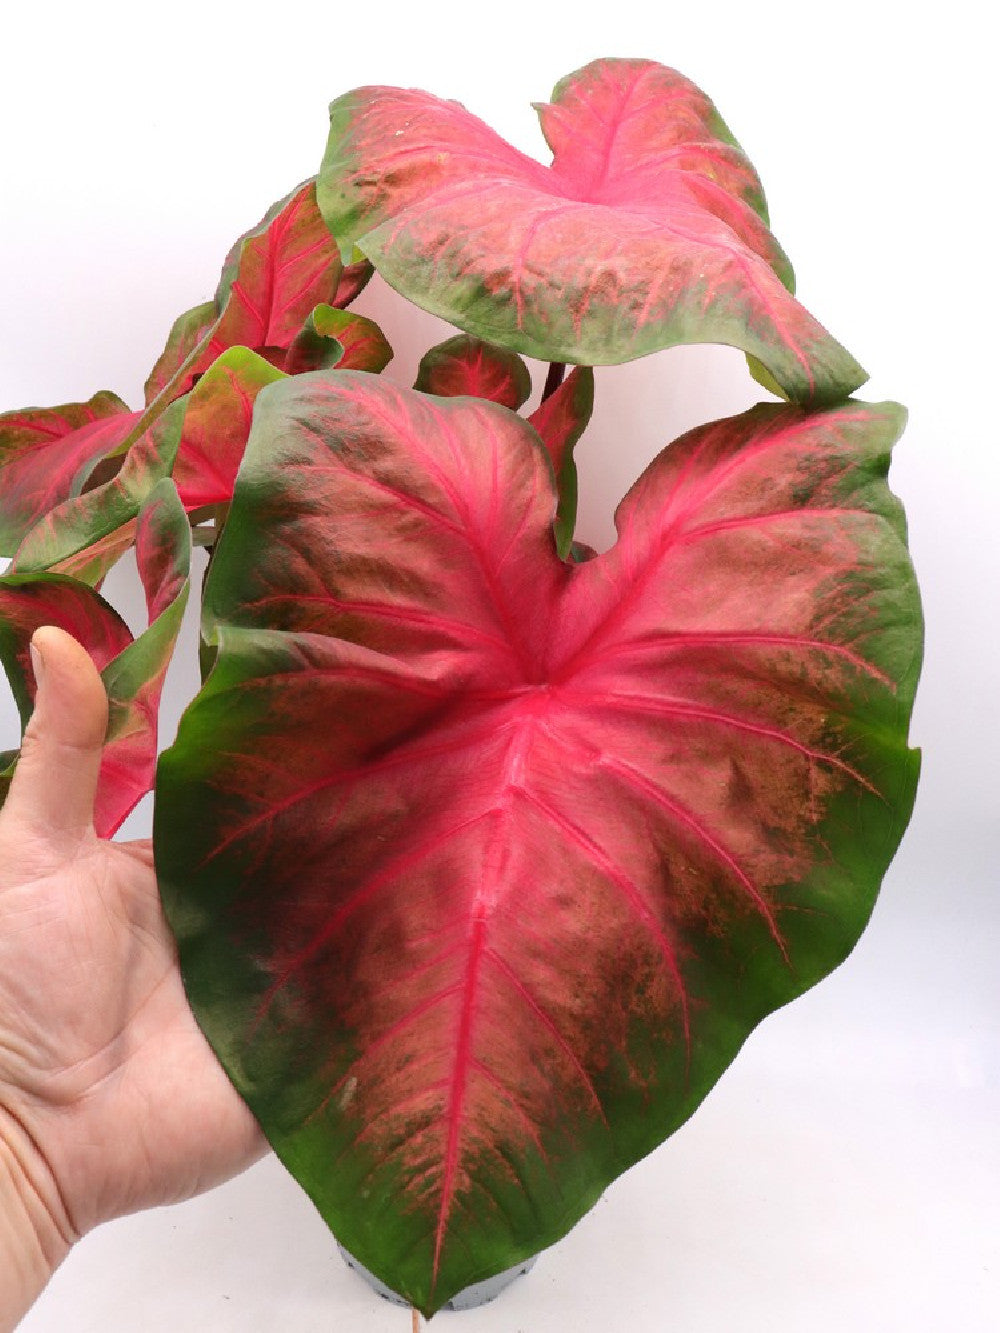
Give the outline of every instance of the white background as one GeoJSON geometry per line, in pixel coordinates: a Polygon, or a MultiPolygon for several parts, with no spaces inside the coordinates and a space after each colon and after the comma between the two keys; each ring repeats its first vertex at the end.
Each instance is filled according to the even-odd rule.
{"type": "MultiPolygon", "coordinates": [[[[648,6],[635,0],[544,10],[537,1],[392,6],[188,4],[43,6],[5,17],[0,107],[0,410],[83,399],[107,386],[134,404],[175,315],[212,294],[227,247],[269,204],[317,168],[325,142],[327,101],[360,83],[415,85],[460,100],[526,151],[545,153],[529,101],[546,99],[556,79],[599,55],[648,56],[679,68],[712,96],[764,178],[775,232],[797,267],[800,298],[872,372],[863,397],[901,399],[912,412],[892,480],[907,506],[929,628],[925,672],[913,727],[926,759],[916,813],[865,938],[837,975],[762,1026],[690,1124],[613,1187],[588,1217],[495,1305],[438,1321],[468,1333],[674,1329],[675,1333],[991,1330],[1000,1325],[1000,906],[997,893],[1000,541],[998,533],[996,121],[991,43],[964,2],[929,10],[877,3],[648,6]]],[[[293,1330],[409,1331],[409,1315],[380,1302],[342,1266],[310,1204],[272,1159],[204,1199],[111,1224],[79,1245],[23,1326],[28,1333],[293,1330]]],[[[614,503],[657,449],[684,427],[740,409],[758,396],[733,352],[681,349],[599,375],[597,417],[583,445],[582,537],[606,542],[614,503]]],[[[390,374],[410,383],[418,352],[447,333],[425,319],[403,336],[399,303],[373,289],[360,307],[383,318],[398,354],[390,374]]],[[[175,719],[196,678],[189,630],[187,665],[169,681],[167,717],[175,719]]],[[[4,699],[0,748],[17,743],[16,719],[4,699]]]]}

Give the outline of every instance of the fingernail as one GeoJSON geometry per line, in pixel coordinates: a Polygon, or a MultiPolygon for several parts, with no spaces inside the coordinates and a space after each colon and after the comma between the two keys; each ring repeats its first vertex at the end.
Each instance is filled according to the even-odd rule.
{"type": "Polygon", "coordinates": [[[41,687],[44,674],[44,663],[40,652],[32,641],[29,645],[29,652],[36,686],[36,690],[41,687]]]}

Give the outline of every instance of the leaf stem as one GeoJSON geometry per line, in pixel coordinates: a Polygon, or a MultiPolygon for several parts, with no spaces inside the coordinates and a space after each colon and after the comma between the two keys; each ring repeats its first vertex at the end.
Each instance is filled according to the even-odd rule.
{"type": "Polygon", "coordinates": [[[549,398],[562,383],[566,368],[565,363],[553,362],[549,366],[541,400],[543,402],[549,398]]]}

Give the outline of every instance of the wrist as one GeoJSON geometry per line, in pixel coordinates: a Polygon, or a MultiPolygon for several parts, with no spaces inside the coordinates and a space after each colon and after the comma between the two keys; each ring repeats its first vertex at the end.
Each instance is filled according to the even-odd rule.
{"type": "Polygon", "coordinates": [[[26,1134],[16,1121],[12,1122],[0,1108],[0,1333],[10,1333],[34,1302],[69,1249],[68,1228],[59,1225],[57,1211],[47,1202],[39,1173],[31,1170],[30,1149],[26,1134]]]}

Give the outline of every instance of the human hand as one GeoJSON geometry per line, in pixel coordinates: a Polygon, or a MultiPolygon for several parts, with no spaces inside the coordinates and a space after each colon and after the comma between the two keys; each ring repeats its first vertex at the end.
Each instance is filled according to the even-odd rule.
{"type": "Polygon", "coordinates": [[[190,1198],[244,1169],[265,1151],[261,1133],[198,1029],[183,991],[172,937],[161,912],[149,842],[117,843],[97,839],[91,820],[108,707],[100,677],[87,653],[63,631],[46,626],[33,639],[39,683],[36,704],[6,803],[0,813],[0,1211],[8,1220],[0,1229],[0,1331],[12,1328],[71,1244],[102,1221],[142,1208],[190,1198]]]}

